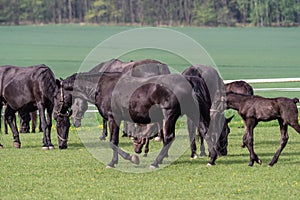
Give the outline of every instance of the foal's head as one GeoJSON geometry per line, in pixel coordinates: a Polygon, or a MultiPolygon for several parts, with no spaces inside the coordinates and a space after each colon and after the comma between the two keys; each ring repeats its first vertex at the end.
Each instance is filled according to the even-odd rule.
{"type": "Polygon", "coordinates": [[[66,149],[67,147],[68,133],[69,133],[70,123],[69,118],[72,114],[71,106],[72,104],[72,98],[71,94],[64,90],[63,87],[63,81],[61,81],[57,80],[56,83],[58,87],[58,90],[55,97],[54,106],[54,119],[56,120],[56,124],[57,134],[59,146],[60,149],[66,149]]]}

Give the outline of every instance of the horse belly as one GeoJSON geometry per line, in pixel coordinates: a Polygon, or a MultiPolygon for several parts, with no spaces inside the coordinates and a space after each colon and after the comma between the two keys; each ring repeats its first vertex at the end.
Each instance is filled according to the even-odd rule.
{"type": "Polygon", "coordinates": [[[278,119],[280,117],[280,113],[279,113],[277,108],[276,110],[273,106],[269,105],[264,107],[259,109],[259,111],[257,108],[256,116],[259,121],[270,121],[276,119],[278,119]]]}
{"type": "Polygon", "coordinates": [[[17,110],[34,101],[34,99],[33,95],[31,91],[28,87],[26,83],[15,81],[13,81],[8,84],[5,87],[3,91],[3,96],[9,106],[15,110],[17,110]]]}

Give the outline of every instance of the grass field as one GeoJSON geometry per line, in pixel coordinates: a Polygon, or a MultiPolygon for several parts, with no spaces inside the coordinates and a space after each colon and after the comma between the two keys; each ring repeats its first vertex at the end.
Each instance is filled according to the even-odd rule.
{"type": "MultiPolygon", "coordinates": [[[[217,160],[217,165],[213,167],[205,166],[209,158],[203,158],[191,161],[189,157],[190,152],[188,149],[179,159],[163,169],[146,173],[127,173],[112,169],[105,169],[105,165],[93,156],[83,144],[78,130],[71,128],[69,146],[68,150],[62,151],[56,149],[52,151],[41,151],[42,134],[21,134],[22,148],[17,150],[12,147],[12,136],[0,134],[0,142],[6,147],[0,151],[1,168],[0,173],[0,199],[180,199],[284,199],[298,199],[300,192],[300,173],[299,169],[300,159],[300,135],[290,128],[290,139],[277,164],[271,168],[267,166],[279,145],[280,132],[276,122],[262,123],[255,129],[255,149],[263,162],[262,166],[256,165],[252,168],[248,167],[249,155],[247,150],[240,147],[243,130],[240,118],[236,116],[230,125],[231,131],[229,138],[229,155],[217,160]]],[[[225,79],[289,78],[300,77],[300,28],[206,28],[178,27],[172,29],[179,31],[191,37],[198,42],[205,48],[217,65],[221,75],[225,79]]],[[[52,68],[57,77],[65,77],[78,71],[83,60],[95,46],[109,37],[122,31],[128,30],[135,27],[61,25],[55,26],[0,26],[0,65],[10,64],[24,66],[45,63],[52,68]]],[[[189,65],[185,60],[153,50],[147,50],[123,55],[122,60],[151,58],[161,60],[180,72],[189,65]]],[[[285,83],[252,84],[255,88],[278,87],[299,87],[299,82],[285,83]]],[[[300,97],[300,92],[267,92],[263,91],[257,93],[266,96],[275,96],[300,97]]],[[[80,131],[95,134],[95,142],[98,142],[99,127],[89,127],[85,122],[80,131]]],[[[126,138],[121,138],[121,147],[132,152],[132,142],[126,138]]],[[[150,151],[160,148],[160,144],[152,142],[150,146],[150,151]]],[[[53,143],[57,146],[55,128],[52,132],[53,143]]],[[[185,131],[185,123],[181,120],[182,127],[185,131]]],[[[235,112],[229,111],[228,116],[235,112]]]]}

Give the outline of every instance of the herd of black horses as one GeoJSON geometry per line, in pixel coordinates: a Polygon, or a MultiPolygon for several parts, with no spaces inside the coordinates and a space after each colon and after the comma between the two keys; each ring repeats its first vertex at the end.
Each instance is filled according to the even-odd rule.
{"type": "Polygon", "coordinates": [[[27,67],[7,66],[0,67],[0,99],[1,111],[4,106],[4,121],[7,122],[13,134],[15,148],[20,148],[21,144],[17,127],[16,112],[18,114],[22,123],[20,132],[29,131],[29,120],[36,121],[36,110],[39,114],[40,129],[43,133],[43,150],[54,149],[51,139],[52,116],[55,118],[59,149],[66,149],[67,145],[71,118],[75,127],[81,126],[81,121],[88,108],[88,103],[95,104],[103,120],[103,132],[99,139],[104,140],[107,135],[107,125],[110,131],[110,145],[113,151],[112,161],[106,167],[114,167],[118,162],[118,155],[138,165],[140,161],[136,155],[131,155],[118,147],[119,141],[120,123],[124,121],[124,132],[132,138],[135,152],[140,154],[145,145],[145,157],[149,150],[149,140],[156,136],[162,141],[163,145],[160,152],[150,167],[157,168],[168,155],[168,151],[175,138],[175,125],[178,118],[186,114],[191,153],[191,158],[197,158],[196,141],[199,137],[201,141],[200,150],[201,157],[205,155],[204,139],[207,143],[210,160],[207,165],[214,165],[218,156],[227,156],[228,137],[230,130],[228,124],[233,116],[227,119],[223,112],[227,109],[236,109],[246,125],[241,147],[248,147],[250,155],[249,166],[253,166],[254,162],[261,164],[262,162],[254,151],[253,144],[253,130],[259,121],[278,120],[281,134],[280,146],[268,166],[273,166],[277,161],[288,140],[288,125],[292,127],[300,134],[300,126],[298,122],[298,110],[296,104],[300,100],[282,97],[274,98],[266,98],[254,95],[253,88],[243,80],[225,84],[216,70],[212,67],[201,65],[197,65],[186,68],[181,74],[171,73],[167,65],[158,61],[149,59],[137,61],[123,62],[117,59],[113,59],[102,63],[87,72],[76,73],[64,79],[56,79],[50,68],[45,65],[40,65],[27,67]]]}

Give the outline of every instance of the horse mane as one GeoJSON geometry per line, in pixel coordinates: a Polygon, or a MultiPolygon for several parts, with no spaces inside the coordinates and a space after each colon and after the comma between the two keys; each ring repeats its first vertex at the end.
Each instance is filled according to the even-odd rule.
{"type": "Polygon", "coordinates": [[[64,80],[63,81],[63,87],[65,90],[74,91],[74,90],[79,91],[86,93],[94,93],[95,88],[97,88],[98,83],[101,77],[109,74],[113,74],[118,76],[122,73],[116,72],[99,72],[95,73],[91,72],[83,72],[81,73],[75,73],[64,80]]]}

